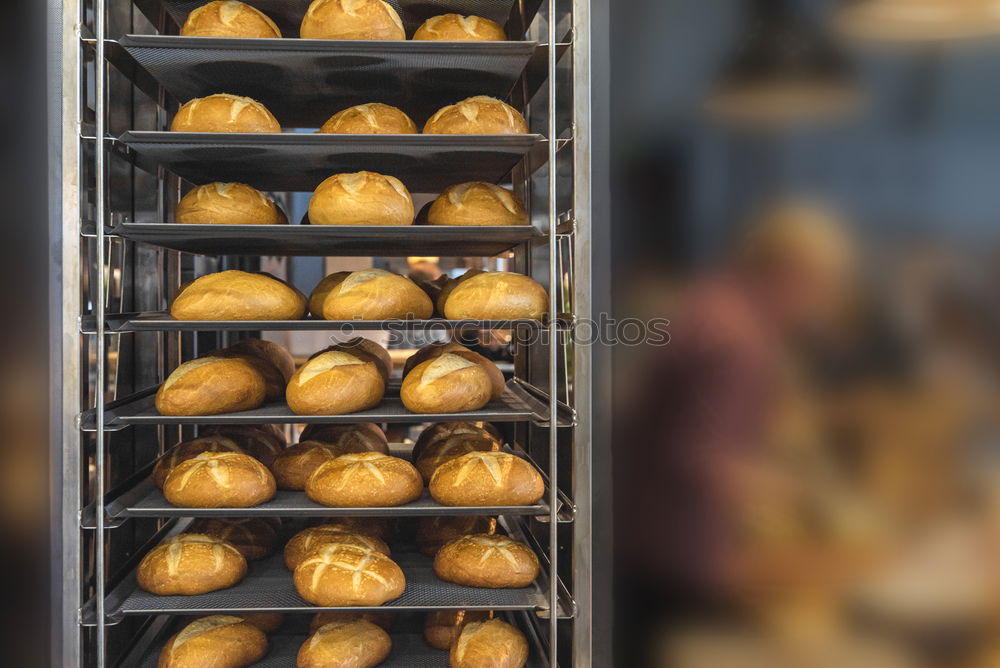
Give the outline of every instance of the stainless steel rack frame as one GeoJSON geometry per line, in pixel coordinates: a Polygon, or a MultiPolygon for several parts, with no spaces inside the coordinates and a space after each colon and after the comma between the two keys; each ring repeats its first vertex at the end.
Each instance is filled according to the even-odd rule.
{"type": "MultiPolygon", "coordinates": [[[[60,209],[53,212],[62,303],[56,419],[60,522],[58,529],[61,615],[54,651],[59,666],[144,665],[179,614],[219,609],[310,611],[284,584],[267,591],[270,570],[201,606],[144,595],[132,586],[135,564],[147,548],[188,521],[137,482],[154,459],[176,440],[194,433],[192,425],[214,422],[311,422],[368,420],[295,416],[269,405],[258,414],[166,419],[147,409],[152,390],[183,359],[248,332],[271,330],[335,331],[341,323],[178,323],[163,315],[169,299],[196,267],[254,268],[261,256],[406,256],[501,257],[547,286],[551,303],[542,322],[351,322],[355,328],[464,331],[529,327],[547,334],[541,342],[515,344],[514,376],[505,399],[481,414],[421,416],[406,413],[391,396],[370,418],[388,424],[464,418],[497,420],[539,466],[547,479],[546,499],[536,507],[490,509],[538,552],[544,574],[528,592],[460,591],[436,580],[418,557],[410,564],[416,586],[393,606],[413,610],[468,607],[507,610],[533,643],[532,666],[594,666],[593,445],[603,377],[592,347],[573,341],[575,325],[595,318],[606,284],[595,282],[595,267],[607,264],[606,220],[593,217],[592,57],[592,0],[394,0],[409,31],[429,16],[450,11],[487,16],[504,24],[510,41],[495,44],[327,43],[296,39],[296,21],[310,0],[254,0],[254,5],[275,17],[288,39],[193,42],[177,36],[178,24],[201,0],[49,0],[62,106],[56,112],[60,209]],[[531,210],[532,227],[518,230],[360,229],[325,230],[292,225],[280,230],[174,228],[171,217],[184,181],[239,180],[267,190],[306,192],[331,173],[362,168],[394,173],[416,193],[434,193],[455,182],[478,179],[511,184],[531,210]],[[513,137],[268,135],[224,136],[165,132],[178,99],[231,85],[269,99],[291,127],[316,122],[324,99],[333,110],[379,97],[405,105],[420,121],[437,106],[473,91],[502,96],[524,111],[533,134],[513,137]],[[289,89],[265,78],[278,70],[302,75],[289,89]],[[321,67],[342,77],[342,88],[315,78],[321,67]]],[[[426,652],[404,633],[405,666],[444,666],[447,660],[426,652]]],[[[292,517],[311,517],[316,509],[289,495],[260,512],[292,517]]],[[[394,516],[464,513],[473,509],[441,509],[425,498],[407,509],[383,509],[394,516]]],[[[285,666],[300,635],[285,635],[262,665],[285,666]]]]}

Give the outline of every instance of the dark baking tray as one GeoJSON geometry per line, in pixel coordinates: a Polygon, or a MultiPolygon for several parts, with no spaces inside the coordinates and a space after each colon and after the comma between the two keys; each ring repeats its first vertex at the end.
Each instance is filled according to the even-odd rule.
{"type": "Polygon", "coordinates": [[[345,135],[305,133],[190,133],[159,131],[128,131],[117,140],[131,152],[137,165],[151,172],[162,167],[195,184],[223,181],[244,183],[265,191],[312,191],[324,180],[334,174],[367,170],[398,177],[413,193],[437,193],[454,184],[470,181],[501,182],[522,159],[527,158],[530,170],[544,163],[546,142],[541,135],[345,135]]]}
{"type": "Polygon", "coordinates": [[[146,35],[127,35],[118,44],[181,102],[222,92],[247,96],[262,102],[285,127],[317,128],[336,112],[358,103],[379,102],[398,106],[420,126],[440,108],[476,94],[506,99],[538,46],[533,42],[457,42],[269,39],[235,39],[146,35]]]}
{"type": "Polygon", "coordinates": [[[111,228],[111,233],[129,239],[183,252],[210,255],[280,255],[404,257],[418,255],[492,257],[539,237],[541,233],[532,226],[432,226],[428,225],[394,226],[236,225],[149,223],[120,223],[111,228]]]}

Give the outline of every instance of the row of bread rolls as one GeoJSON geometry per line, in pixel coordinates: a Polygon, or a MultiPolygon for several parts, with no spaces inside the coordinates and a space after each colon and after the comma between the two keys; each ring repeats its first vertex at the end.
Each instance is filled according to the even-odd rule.
{"type": "MultiPolygon", "coordinates": [[[[170,130],[176,132],[238,133],[279,133],[283,130],[280,122],[265,105],[252,98],[225,93],[219,93],[188,101],[179,108],[171,123],[170,130]]],[[[487,96],[474,96],[442,108],[429,118],[422,130],[423,134],[448,135],[505,135],[529,133],[529,128],[523,114],[501,100],[487,96]]],[[[417,127],[405,112],[395,107],[379,103],[369,103],[348,108],[337,113],[324,123],[318,133],[327,134],[417,134],[417,127]]]]}
{"type": "MultiPolygon", "coordinates": [[[[397,40],[406,40],[405,31],[400,17],[392,6],[382,0],[313,0],[300,25],[300,37],[307,39],[397,40]]],[[[181,35],[191,37],[253,38],[282,38],[281,31],[269,17],[252,6],[233,0],[216,0],[191,11],[181,29],[181,35]]],[[[412,39],[440,41],[504,41],[506,36],[502,27],[494,21],[480,17],[446,14],[429,18],[415,32],[412,39]]]]}
{"type": "MultiPolygon", "coordinates": [[[[214,615],[198,618],[186,624],[166,642],[159,655],[158,668],[243,668],[260,660],[267,654],[269,646],[267,634],[274,631],[273,623],[260,625],[262,618],[276,618],[280,627],[281,615],[257,615],[238,613],[234,615],[214,615]]],[[[492,617],[492,613],[469,611],[443,611],[428,614],[425,619],[424,638],[435,649],[449,650],[449,667],[454,668],[523,668],[529,653],[527,640],[517,628],[492,617]]],[[[392,640],[383,618],[370,614],[319,613],[310,623],[310,635],[299,649],[296,659],[296,668],[371,668],[383,662],[392,651],[392,640]]]]}
{"type": "Polygon", "coordinates": [[[548,292],[531,277],[513,272],[470,270],[458,278],[418,285],[408,278],[382,269],[337,272],[326,277],[314,288],[308,299],[291,285],[268,274],[231,270],[205,275],[182,287],[170,305],[170,315],[177,320],[296,320],[305,318],[307,311],[319,320],[364,320],[427,319],[437,314],[449,320],[486,320],[541,319],[548,309],[548,292]]]}

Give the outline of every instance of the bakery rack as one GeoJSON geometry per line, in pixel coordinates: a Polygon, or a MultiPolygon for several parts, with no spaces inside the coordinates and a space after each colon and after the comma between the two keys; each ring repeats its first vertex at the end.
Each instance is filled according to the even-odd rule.
{"type": "Polygon", "coordinates": [[[490,513],[500,516],[507,531],[527,541],[540,556],[544,575],[525,590],[478,590],[437,581],[426,558],[402,549],[399,559],[411,583],[404,596],[388,605],[406,617],[386,666],[447,666],[447,656],[423,645],[412,612],[439,609],[493,609],[518,625],[530,640],[532,668],[592,665],[592,445],[595,413],[592,348],[572,342],[576,324],[593,317],[593,267],[597,251],[591,209],[591,2],[587,0],[392,0],[410,33],[427,17],[448,12],[485,16],[504,24],[509,41],[492,43],[369,42],[298,40],[296,26],[309,0],[249,0],[279,23],[285,40],[179,38],[179,23],[204,0],[51,0],[61,13],[59,52],[62,70],[60,255],[63,333],[60,367],[59,530],[62,618],[55,644],[58,666],[154,666],[156,652],[181,615],[246,610],[284,611],[291,619],[260,666],[290,666],[305,634],[301,621],[316,608],[299,599],[277,559],[256,563],[240,586],[199,597],[155,597],[135,589],[134,567],[150,547],[197,516],[277,516],[292,522],[333,515],[409,517],[490,513]],[[426,496],[402,508],[324,509],[296,493],[283,493],[259,508],[221,511],[172,508],[145,478],[153,461],[172,443],[195,434],[199,425],[376,421],[385,425],[420,424],[457,418],[497,422],[507,441],[535,462],[546,479],[546,495],[536,506],[445,509],[426,496]],[[178,363],[232,340],[264,331],[342,332],[347,330],[415,333],[508,330],[546,335],[514,338],[514,372],[503,398],[474,413],[425,416],[408,413],[393,390],[376,410],[349,416],[294,416],[283,403],[233,415],[162,417],[151,407],[154,390],[178,363]],[[551,294],[548,312],[541,321],[349,321],[183,322],[170,319],[165,306],[184,279],[222,268],[258,269],[263,257],[406,257],[413,256],[492,258],[543,283],[551,294]],[[171,216],[184,184],[231,179],[276,192],[307,192],[332,173],[360,169],[394,174],[415,193],[434,194],[454,183],[476,180],[510,184],[527,203],[533,224],[519,228],[348,227],[175,225],[171,216]],[[518,136],[317,136],[310,131],[343,106],[378,100],[401,107],[420,125],[439,107],[478,93],[504,98],[526,114],[532,133],[518,136]],[[261,99],[287,127],[280,135],[227,135],[166,132],[177,105],[192,97],[223,91],[261,99]]]}

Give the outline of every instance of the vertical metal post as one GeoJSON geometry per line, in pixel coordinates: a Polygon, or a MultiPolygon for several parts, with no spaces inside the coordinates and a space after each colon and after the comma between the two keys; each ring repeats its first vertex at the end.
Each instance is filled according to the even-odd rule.
{"type": "Polygon", "coordinates": [[[549,0],[548,5],[548,182],[549,318],[549,475],[550,479],[549,544],[549,557],[551,572],[549,580],[549,648],[551,668],[558,668],[558,577],[558,463],[558,360],[559,354],[558,297],[561,287],[558,265],[557,229],[558,225],[557,192],[557,79],[556,75],[557,57],[556,48],[557,0],[549,0]]]}

